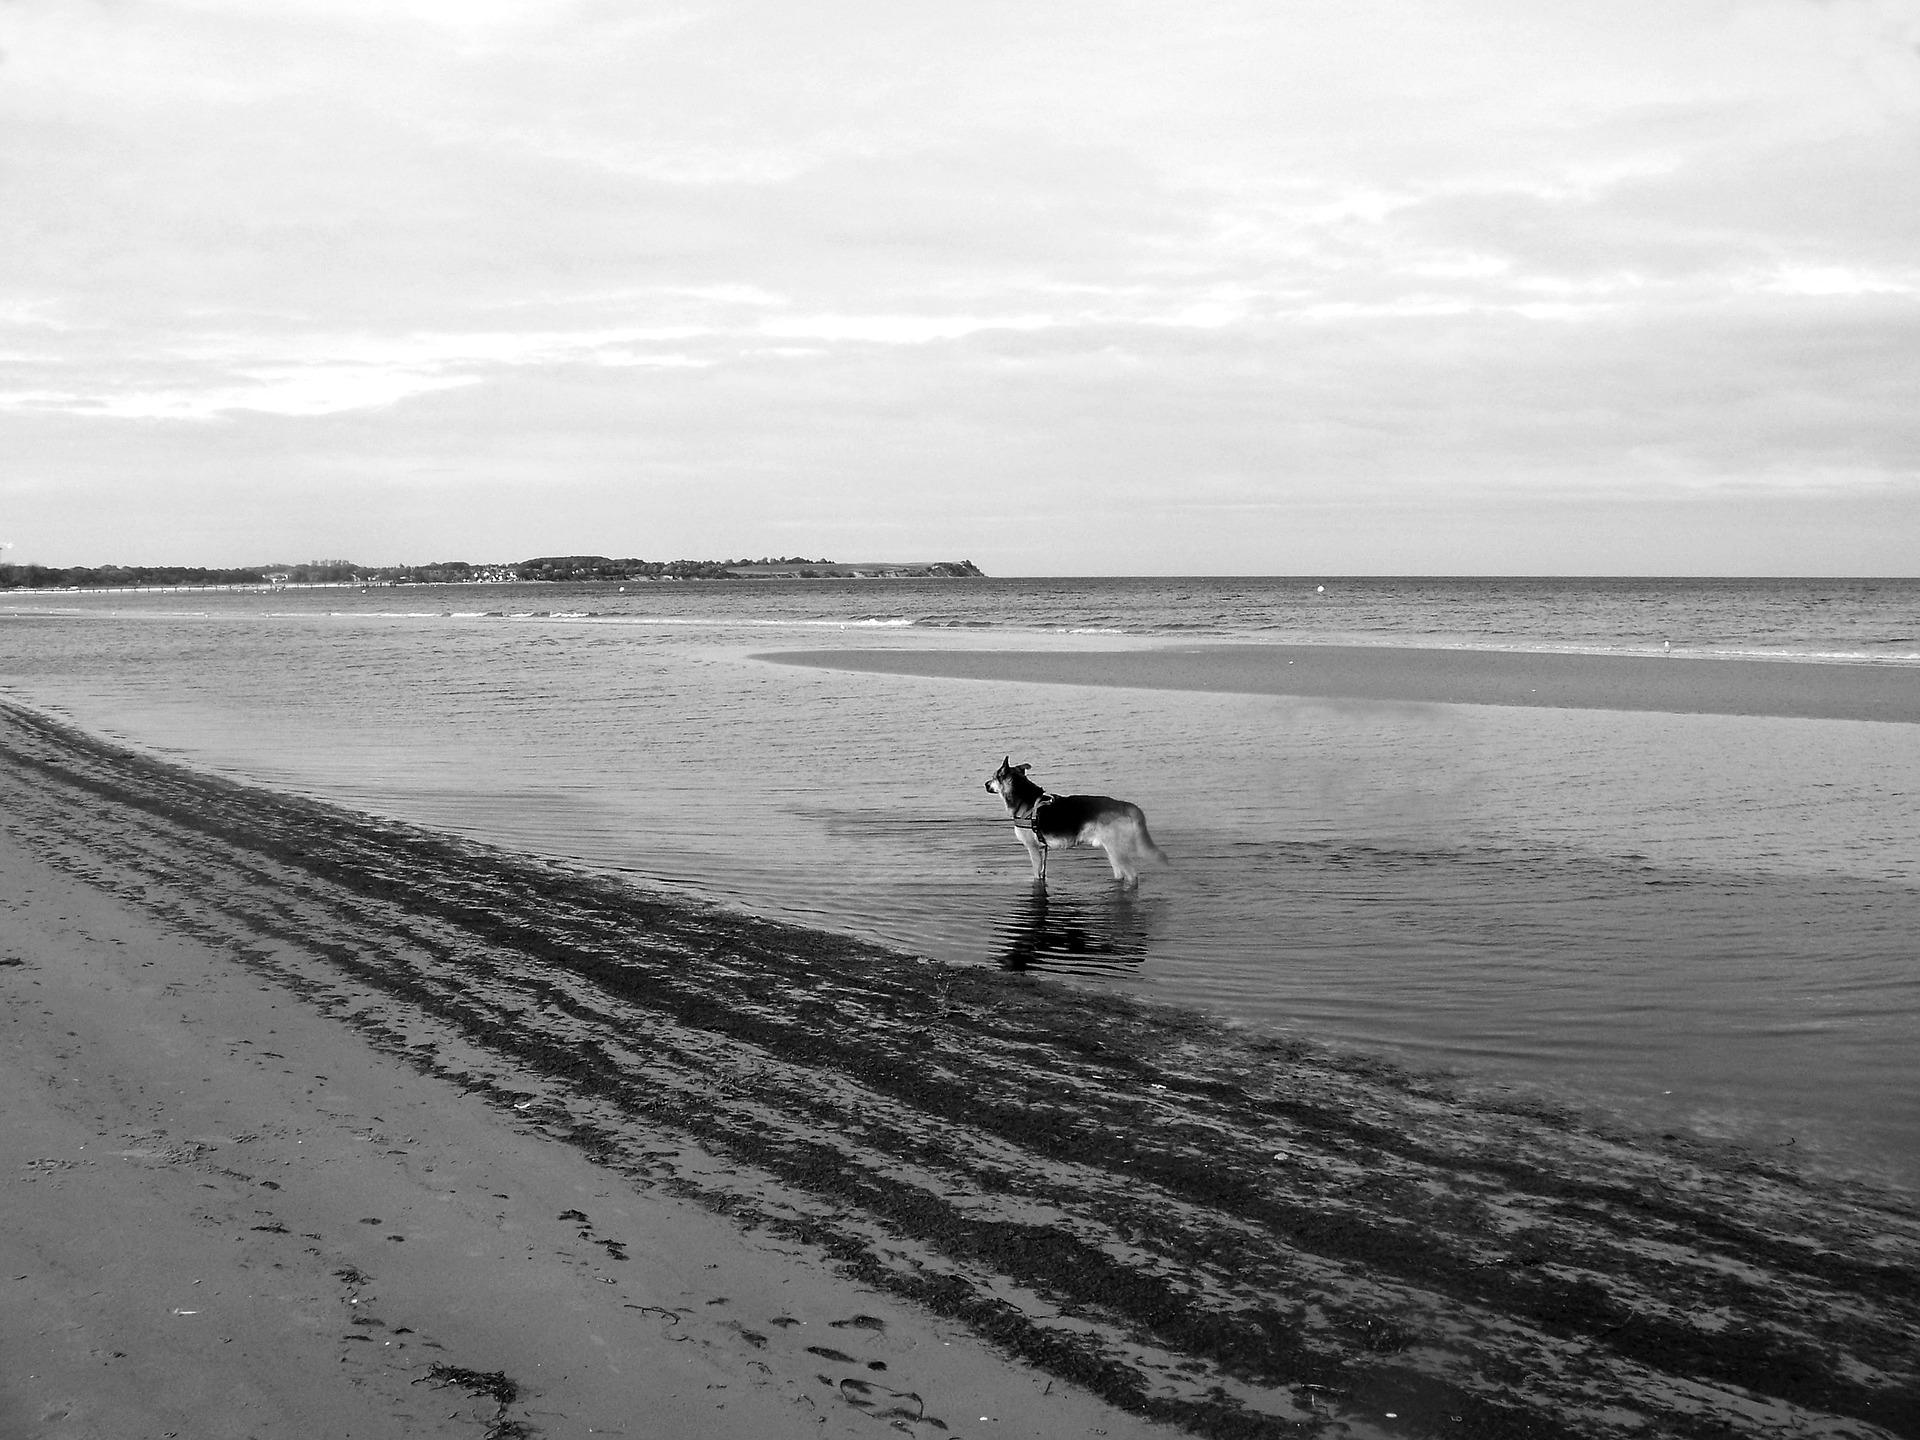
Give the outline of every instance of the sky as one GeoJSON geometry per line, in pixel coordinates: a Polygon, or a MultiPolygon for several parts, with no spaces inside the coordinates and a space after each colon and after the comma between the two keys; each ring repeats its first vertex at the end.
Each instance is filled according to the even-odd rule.
{"type": "Polygon", "coordinates": [[[1920,574],[1920,0],[980,0],[938,5],[885,0],[0,0],[0,544],[7,563],[240,565],[339,557],[369,564],[587,553],[658,558],[971,559],[991,574],[1920,574]]]}

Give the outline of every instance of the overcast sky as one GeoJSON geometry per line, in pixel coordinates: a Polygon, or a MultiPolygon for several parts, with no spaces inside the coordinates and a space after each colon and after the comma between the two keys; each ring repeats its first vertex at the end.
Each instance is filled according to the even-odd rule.
{"type": "Polygon", "coordinates": [[[1041,0],[512,3],[501,0],[0,0],[0,536],[6,560],[53,564],[492,560],[579,552],[666,559],[798,554],[847,560],[971,558],[992,573],[1920,573],[1920,0],[1041,0]]]}

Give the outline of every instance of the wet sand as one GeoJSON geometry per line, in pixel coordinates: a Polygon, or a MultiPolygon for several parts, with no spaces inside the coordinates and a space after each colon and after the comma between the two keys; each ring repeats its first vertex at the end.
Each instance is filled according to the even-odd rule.
{"type": "Polygon", "coordinates": [[[1906,667],[1676,656],[1655,657],[1377,646],[1239,644],[1090,650],[857,649],[771,652],[756,658],[790,664],[933,677],[1373,700],[1864,720],[1920,723],[1920,670],[1906,667]]]}
{"type": "Polygon", "coordinates": [[[253,1435],[784,1434],[1353,1436],[1920,1436],[1920,1211],[1911,1198],[1798,1174],[1790,1157],[1603,1130],[1548,1108],[1018,974],[937,966],[839,937],[785,927],[139,757],[0,704],[0,1027],[0,1182],[7,1185],[0,1433],[253,1435]]]}

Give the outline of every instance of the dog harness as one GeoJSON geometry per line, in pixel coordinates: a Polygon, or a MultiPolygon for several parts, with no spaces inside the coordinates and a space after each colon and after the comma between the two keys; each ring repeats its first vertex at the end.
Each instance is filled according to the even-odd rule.
{"type": "Polygon", "coordinates": [[[1035,821],[1039,809],[1055,798],[1044,791],[1035,801],[1032,807],[1024,817],[1016,813],[1011,818],[1016,827],[1033,832],[1036,841],[1044,850],[1047,846],[1044,834],[1038,830],[1035,821]]]}

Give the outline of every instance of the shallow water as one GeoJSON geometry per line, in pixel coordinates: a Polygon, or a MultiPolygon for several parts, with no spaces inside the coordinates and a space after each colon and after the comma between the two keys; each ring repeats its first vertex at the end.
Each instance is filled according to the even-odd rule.
{"type": "MultiPolygon", "coordinates": [[[[1800,1148],[1841,1167],[1920,1182],[1920,881],[1920,737],[1915,727],[1857,722],[1385,704],[935,680],[798,669],[749,658],[783,643],[1005,644],[1027,610],[1063,645],[1121,643],[1067,631],[1150,629],[1140,583],[1039,582],[1024,601],[1009,586],[657,587],[645,593],[469,590],[202,597],[153,596],[7,602],[0,624],[0,682],[95,729],[243,776],[874,938],[953,962],[1025,965],[1131,987],[1240,1018],[1620,1110],[1635,1121],[1800,1148]],[[983,778],[1009,751],[1051,789],[1117,791],[1142,804],[1177,866],[1123,897],[1094,852],[1056,856],[1042,901],[983,778]]],[[[1835,610],[1802,599],[1773,609],[1803,617],[1791,643],[1777,615],[1748,634],[1717,618],[1723,652],[1836,646],[1901,630],[1892,611],[1813,628],[1835,610]]],[[[1192,582],[1159,634],[1192,635],[1182,605],[1231,638],[1257,632],[1248,582],[1192,582]]],[[[1616,622],[1654,602],[1608,594],[1582,622],[1592,649],[1642,646],[1616,622]]],[[[1445,640],[1460,614],[1497,611],[1457,597],[1428,632],[1341,629],[1309,638],[1445,640]]],[[[1537,605],[1527,643],[1560,647],[1570,627],[1537,605]]]]}

